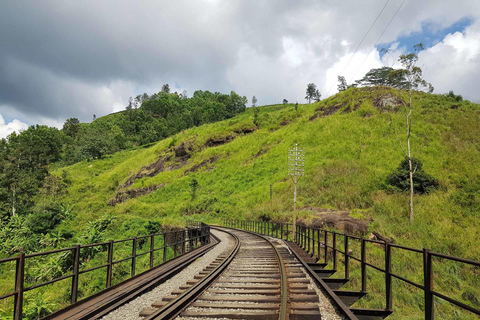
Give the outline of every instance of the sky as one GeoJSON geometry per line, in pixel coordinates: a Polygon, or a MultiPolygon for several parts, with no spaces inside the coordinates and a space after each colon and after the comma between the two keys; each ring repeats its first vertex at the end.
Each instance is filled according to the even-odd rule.
{"type": "Polygon", "coordinates": [[[423,42],[425,49],[419,55],[419,65],[424,71],[425,79],[435,87],[435,93],[446,93],[451,90],[475,102],[480,101],[480,1],[464,0],[447,1],[429,0],[347,0],[343,1],[269,0],[124,1],[120,0],[84,1],[58,0],[40,1],[0,1],[0,139],[36,123],[61,128],[67,118],[75,117],[84,122],[125,108],[129,97],[144,93],[152,94],[158,92],[163,84],[168,83],[173,92],[186,90],[190,96],[197,90],[227,93],[234,91],[250,100],[255,94],[259,105],[281,103],[283,99],[304,104],[307,83],[315,83],[324,98],[337,92],[337,75],[343,75],[349,83],[360,78],[371,69],[386,66],[400,67],[396,61],[401,54],[411,52],[415,43],[423,42]],[[385,56],[380,52],[383,47],[391,50],[385,56]]]}

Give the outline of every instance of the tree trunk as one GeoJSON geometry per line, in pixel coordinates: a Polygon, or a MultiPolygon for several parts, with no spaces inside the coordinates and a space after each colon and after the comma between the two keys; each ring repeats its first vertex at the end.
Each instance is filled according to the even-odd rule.
{"type": "Polygon", "coordinates": [[[15,201],[16,195],[16,191],[15,186],[13,186],[12,191],[12,216],[15,216],[16,212],[16,208],[15,207],[16,203],[15,201]]]}
{"type": "Polygon", "coordinates": [[[413,179],[413,169],[411,153],[410,137],[411,121],[412,105],[411,107],[412,99],[412,94],[410,90],[410,110],[407,116],[407,145],[408,151],[409,167],[410,189],[410,199],[409,203],[410,211],[410,221],[414,221],[413,199],[414,190],[413,179]]]}

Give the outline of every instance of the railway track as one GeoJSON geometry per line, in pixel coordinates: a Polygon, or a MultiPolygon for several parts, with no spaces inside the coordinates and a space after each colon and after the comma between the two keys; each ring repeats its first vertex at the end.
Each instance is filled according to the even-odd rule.
{"type": "Polygon", "coordinates": [[[169,295],[156,302],[149,308],[144,309],[141,313],[145,320],[184,318],[193,319],[197,318],[224,319],[320,319],[319,302],[316,291],[309,288],[310,281],[304,272],[300,263],[292,252],[278,240],[272,240],[266,237],[240,230],[218,229],[230,233],[235,240],[233,245],[229,251],[221,255],[191,280],[169,295]]]}

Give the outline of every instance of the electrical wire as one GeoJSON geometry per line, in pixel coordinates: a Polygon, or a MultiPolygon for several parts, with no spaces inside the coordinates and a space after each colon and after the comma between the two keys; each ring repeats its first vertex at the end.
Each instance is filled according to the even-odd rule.
{"type": "MultiPolygon", "coordinates": [[[[342,75],[353,58],[362,44],[365,39],[377,21],[381,15],[388,4],[390,0],[387,0],[381,11],[379,13],[374,21],[371,25],[367,32],[365,34],[360,42],[356,48],[353,54],[348,61],[341,72],[340,75],[342,75]]],[[[335,84],[335,81],[330,88],[327,94],[327,96],[328,96],[335,84]]]]}
{"type": "Polygon", "coordinates": [[[394,19],[402,7],[406,0],[403,0],[401,4],[389,22],[386,26],[381,34],[375,43],[372,47],[359,67],[350,80],[350,83],[363,65],[366,60],[372,51],[376,46],[385,32],[388,28],[391,23],[394,19]]]}

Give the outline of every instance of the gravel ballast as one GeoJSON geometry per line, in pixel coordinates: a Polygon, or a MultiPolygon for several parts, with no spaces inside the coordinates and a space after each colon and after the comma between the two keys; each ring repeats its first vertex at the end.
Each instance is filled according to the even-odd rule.
{"type": "Polygon", "coordinates": [[[106,320],[116,320],[120,319],[125,320],[139,320],[144,319],[138,315],[141,310],[147,307],[151,307],[151,304],[162,299],[162,297],[170,295],[172,291],[177,289],[191,279],[216,259],[221,254],[229,250],[229,249],[233,244],[233,238],[224,232],[215,230],[210,231],[222,241],[203,256],[194,262],[170,279],[161,284],[152,290],[140,296],[123,306],[113,311],[101,319],[106,320]]]}

